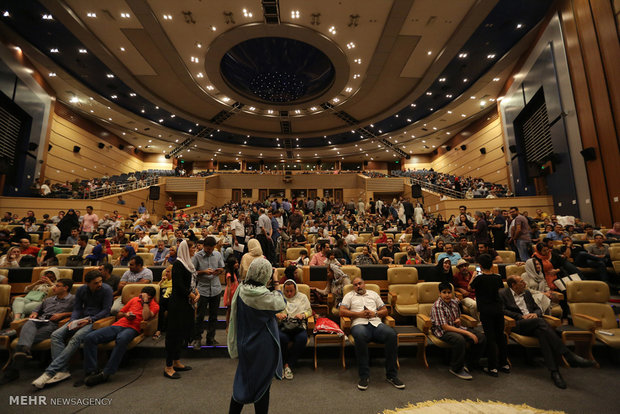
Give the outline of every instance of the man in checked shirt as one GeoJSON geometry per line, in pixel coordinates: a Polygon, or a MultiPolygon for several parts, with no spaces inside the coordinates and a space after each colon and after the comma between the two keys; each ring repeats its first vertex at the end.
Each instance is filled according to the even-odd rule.
{"type": "Polygon", "coordinates": [[[473,378],[467,366],[465,366],[465,360],[467,352],[467,348],[469,345],[468,361],[469,367],[473,368],[478,366],[480,357],[485,348],[485,337],[483,333],[461,326],[459,303],[458,299],[453,298],[453,289],[451,284],[447,282],[441,282],[438,287],[440,293],[439,297],[434,303],[431,309],[430,318],[432,323],[431,330],[434,335],[451,346],[451,366],[450,373],[464,380],[470,380],[473,378]]]}

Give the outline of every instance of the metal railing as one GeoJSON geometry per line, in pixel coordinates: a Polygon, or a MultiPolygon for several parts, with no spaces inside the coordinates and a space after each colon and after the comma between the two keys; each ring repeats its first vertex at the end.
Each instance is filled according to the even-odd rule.
{"type": "Polygon", "coordinates": [[[455,198],[461,199],[465,199],[465,193],[452,189],[442,186],[430,183],[426,181],[417,179],[410,176],[411,184],[419,184],[423,188],[442,194],[455,198]]]}
{"type": "Polygon", "coordinates": [[[83,199],[95,199],[137,189],[145,188],[158,183],[159,177],[157,176],[150,176],[141,181],[137,179],[134,181],[109,182],[111,188],[98,188],[94,190],[84,191],[83,199]]]}

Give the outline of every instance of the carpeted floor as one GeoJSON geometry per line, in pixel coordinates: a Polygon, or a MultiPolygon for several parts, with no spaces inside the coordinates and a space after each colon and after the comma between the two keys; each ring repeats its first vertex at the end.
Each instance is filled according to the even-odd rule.
{"type": "MultiPolygon", "coordinates": [[[[513,373],[495,378],[489,377],[481,372],[474,374],[474,381],[463,381],[449,374],[440,354],[432,352],[429,358],[430,368],[426,370],[419,365],[411,352],[401,356],[400,378],[406,383],[406,390],[397,390],[384,380],[383,358],[372,358],[370,386],[367,391],[359,391],[356,387],[358,377],[354,358],[347,358],[348,370],[339,369],[335,358],[327,357],[321,358],[319,368],[315,373],[310,359],[302,359],[292,381],[273,381],[271,396],[271,413],[377,413],[431,400],[441,399],[495,401],[513,404],[525,404],[538,409],[563,411],[567,413],[617,413],[620,400],[618,389],[619,367],[600,357],[602,369],[562,369],[563,374],[569,386],[567,390],[559,390],[552,383],[545,368],[525,365],[522,358],[513,357],[513,373]]],[[[9,396],[46,396],[48,403],[56,397],[111,398],[111,406],[85,408],[82,413],[227,413],[236,362],[202,349],[199,353],[187,351],[189,358],[185,359],[194,369],[184,374],[181,380],[170,380],[163,377],[163,358],[141,358],[134,352],[110,382],[92,388],[84,387],[74,388],[72,379],[37,392],[29,383],[42,372],[34,362],[30,364],[19,380],[0,387],[0,413],[71,413],[79,411],[83,406],[9,406],[9,396]]],[[[488,410],[463,412],[497,412],[490,407],[488,410]]],[[[73,373],[75,378],[82,374],[77,368],[73,373]]],[[[254,413],[253,408],[247,407],[243,412],[254,413]]]]}

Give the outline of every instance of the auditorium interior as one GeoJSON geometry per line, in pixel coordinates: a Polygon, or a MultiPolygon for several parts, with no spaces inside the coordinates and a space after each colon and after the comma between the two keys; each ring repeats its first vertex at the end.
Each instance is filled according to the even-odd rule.
{"type": "MultiPolygon", "coordinates": [[[[107,0],[0,0],[0,231],[0,374],[9,377],[21,329],[28,320],[14,318],[16,306],[51,266],[73,282],[72,292],[87,282],[86,275],[105,263],[115,263],[112,276],[122,277],[129,269],[121,256],[128,249],[150,269],[158,303],[171,259],[157,257],[158,240],[175,253],[183,237],[196,241],[213,236],[223,257],[248,255],[249,230],[239,252],[231,221],[244,211],[251,230],[260,233],[257,207],[272,211],[281,234],[262,252],[273,265],[276,277],[288,278],[287,268],[297,266],[294,277],[313,304],[306,345],[290,379],[273,379],[269,409],[275,413],[325,413],[342,410],[363,413],[470,412],[617,413],[620,396],[614,391],[620,363],[620,0],[107,0]],[[511,290],[511,278],[528,273],[526,261],[548,247],[550,260],[540,258],[544,281],[559,288],[544,317],[565,346],[596,366],[578,369],[560,357],[565,390],[550,381],[539,339],[514,333],[515,320],[504,317],[510,372],[497,377],[472,369],[472,382],[450,375],[450,348],[431,329],[431,307],[439,297],[438,257],[444,253],[444,236],[463,249],[485,243],[497,256],[492,268],[511,290]],[[357,391],[358,366],[350,319],[340,316],[331,292],[326,302],[316,292],[331,283],[332,267],[300,261],[300,249],[312,260],[326,242],[333,251],[348,250],[337,266],[352,281],[359,276],[378,293],[389,312],[383,321],[398,333],[398,376],[407,386],[396,390],[384,378],[384,344],[372,343],[370,351],[371,384],[365,392],[357,391]],[[81,260],[84,250],[67,241],[62,221],[70,209],[81,213],[79,230],[88,237],[87,245],[110,252],[99,260],[81,260]],[[521,216],[532,230],[524,256],[509,219],[521,216]],[[331,320],[340,334],[313,329],[319,317],[331,320]],[[292,211],[300,212],[302,243],[298,243],[291,223],[292,211]],[[429,260],[416,255],[428,229],[429,260]],[[555,285],[547,277],[546,263],[560,269],[555,285]],[[24,260],[24,236],[35,253],[24,260]],[[113,239],[121,228],[128,239],[119,244],[113,239]],[[49,251],[55,261],[40,260],[40,253],[49,251]],[[400,252],[385,258],[393,243],[400,252]],[[95,228],[86,228],[94,210],[95,228]]],[[[84,352],[80,348],[70,360],[71,379],[39,388],[30,385],[52,360],[49,339],[34,345],[18,376],[0,383],[1,412],[110,412],[114,410],[224,413],[228,411],[238,360],[229,358],[227,309],[223,301],[218,309],[214,341],[184,346],[181,358],[194,368],[175,382],[163,377],[167,345],[158,318],[142,322],[140,334],[130,343],[117,372],[99,386],[84,386],[84,352]]],[[[104,366],[115,343],[99,344],[98,365],[104,366]]],[[[123,305],[141,291],[116,291],[123,305]]],[[[482,332],[479,313],[462,318],[482,332]]]]}

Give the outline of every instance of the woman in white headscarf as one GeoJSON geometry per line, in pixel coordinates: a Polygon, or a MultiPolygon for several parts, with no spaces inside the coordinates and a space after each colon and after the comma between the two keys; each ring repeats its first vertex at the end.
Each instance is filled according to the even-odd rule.
{"type": "Polygon", "coordinates": [[[521,275],[523,280],[526,284],[536,303],[542,311],[543,313],[547,313],[551,306],[552,292],[548,286],[542,270],[542,266],[538,260],[534,258],[526,260],[525,267],[526,272],[521,275]]]}
{"type": "Polygon", "coordinates": [[[279,331],[275,315],[285,308],[286,302],[280,291],[269,291],[266,285],[273,276],[272,265],[265,258],[255,258],[250,265],[245,280],[238,286],[232,301],[227,345],[231,358],[238,358],[239,362],[235,376],[229,413],[241,413],[244,404],[254,404],[256,413],[267,413],[269,405],[269,391],[273,377],[282,378],[282,359],[279,338],[279,331]]]}
{"type": "Polygon", "coordinates": [[[279,332],[280,344],[284,365],[284,379],[293,380],[293,374],[292,369],[305,348],[308,340],[307,329],[307,318],[312,315],[312,311],[310,301],[306,295],[298,291],[296,282],[292,279],[284,281],[283,290],[286,301],[286,308],[275,316],[279,319],[279,332]],[[293,344],[289,350],[289,343],[293,344]]]}
{"type": "Polygon", "coordinates": [[[243,255],[240,263],[239,270],[240,279],[243,280],[245,279],[248,269],[253,260],[260,257],[263,257],[263,252],[260,243],[257,239],[250,239],[248,242],[248,252],[243,255]]]}
{"type": "Polygon", "coordinates": [[[424,215],[423,217],[424,211],[421,204],[418,201],[414,210],[414,215],[415,221],[417,225],[423,225],[424,215]]]}
{"type": "Polygon", "coordinates": [[[191,260],[194,248],[194,242],[183,240],[177,250],[177,258],[172,267],[172,293],[168,302],[168,313],[165,345],[166,355],[166,363],[164,374],[165,378],[176,379],[180,378],[178,371],[189,371],[191,367],[181,364],[180,355],[182,348],[190,341],[194,320],[194,309],[193,305],[200,297],[196,289],[196,271],[191,260]]]}

